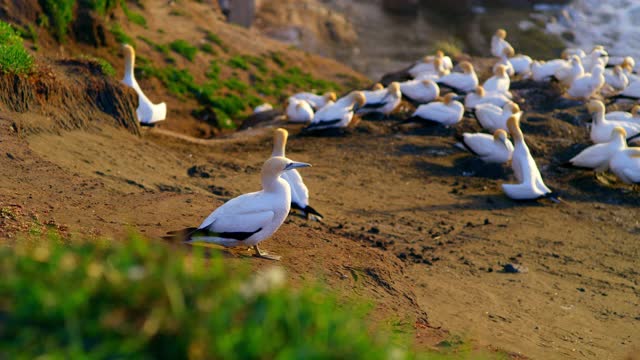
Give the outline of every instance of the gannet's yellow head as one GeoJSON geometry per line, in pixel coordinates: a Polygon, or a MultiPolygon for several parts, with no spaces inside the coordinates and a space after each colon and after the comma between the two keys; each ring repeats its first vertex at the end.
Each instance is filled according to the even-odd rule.
{"type": "Polygon", "coordinates": [[[388,87],[388,92],[395,95],[400,96],[401,96],[401,92],[400,85],[398,82],[392,82],[388,87]]]}
{"type": "Polygon", "coordinates": [[[122,47],[123,52],[126,60],[128,62],[133,62],[135,59],[135,50],[131,45],[127,44],[123,44],[122,47]]]}
{"type": "Polygon", "coordinates": [[[515,114],[520,112],[521,110],[518,104],[514,102],[512,102],[508,104],[512,114],[515,114]]]}
{"type": "Polygon", "coordinates": [[[579,56],[575,55],[571,55],[569,59],[570,63],[573,64],[581,64],[582,62],[579,56]]]}
{"type": "Polygon", "coordinates": [[[605,107],[604,105],[601,101],[597,100],[592,100],[587,104],[587,108],[590,114],[596,113],[603,112],[605,111],[605,107]]]}
{"type": "Polygon", "coordinates": [[[437,50],[435,56],[437,57],[435,58],[442,59],[444,56],[444,52],[441,50],[437,50]]]}
{"type": "Polygon", "coordinates": [[[435,85],[435,82],[433,80],[429,79],[424,79],[420,82],[426,87],[431,87],[435,85]]]}
{"type": "Polygon", "coordinates": [[[503,77],[507,76],[506,67],[506,66],[501,64],[497,66],[495,70],[494,75],[499,77],[503,77]]]}
{"type": "Polygon", "coordinates": [[[624,58],[622,64],[620,65],[624,68],[628,68],[629,71],[632,71],[635,67],[635,61],[633,57],[628,56],[624,58]]]}
{"type": "Polygon", "coordinates": [[[375,91],[384,89],[384,85],[383,85],[380,83],[375,83],[373,87],[372,88],[373,91],[375,91]]]}
{"type": "Polygon", "coordinates": [[[498,141],[498,140],[502,142],[506,142],[508,135],[506,131],[502,129],[498,129],[494,132],[493,136],[494,140],[498,141]]]}
{"type": "Polygon", "coordinates": [[[336,101],[337,97],[335,92],[328,92],[323,95],[323,97],[328,101],[336,101]]]}
{"type": "Polygon", "coordinates": [[[507,128],[509,129],[509,133],[510,133],[514,140],[522,140],[523,136],[521,131],[520,129],[519,120],[517,116],[512,116],[508,118],[507,123],[507,128]]]}
{"type": "Polygon", "coordinates": [[[475,92],[476,94],[481,97],[484,97],[486,93],[483,87],[484,86],[479,85],[477,87],[476,85],[475,92]]]}
{"type": "Polygon", "coordinates": [[[622,73],[622,67],[619,65],[615,65],[617,66],[614,66],[613,70],[614,74],[619,75],[622,73]]]}
{"type": "Polygon", "coordinates": [[[613,139],[617,136],[619,136],[625,139],[627,138],[627,134],[626,130],[623,127],[617,126],[612,130],[611,138],[613,139]]]}
{"type": "Polygon", "coordinates": [[[278,177],[285,171],[294,169],[307,167],[311,167],[311,165],[307,163],[296,162],[285,157],[281,156],[273,156],[267,159],[263,165],[261,174],[263,181],[263,187],[265,182],[265,181],[272,180],[278,177]]]}
{"type": "Polygon", "coordinates": [[[360,107],[364,106],[366,103],[366,98],[365,94],[361,91],[355,91],[350,94],[354,102],[360,107]]]}
{"type": "Polygon", "coordinates": [[[452,93],[448,93],[442,98],[442,102],[448,105],[454,100],[457,95],[458,94],[452,93]]]}
{"type": "Polygon", "coordinates": [[[498,29],[495,34],[495,36],[501,39],[505,39],[507,35],[507,34],[506,30],[502,29],[498,29]]]}
{"type": "Polygon", "coordinates": [[[273,144],[272,156],[285,156],[285,152],[288,135],[288,130],[281,128],[279,128],[274,131],[273,144]]]}
{"type": "Polygon", "coordinates": [[[474,70],[473,66],[470,62],[466,61],[464,61],[460,63],[460,67],[464,73],[469,74],[474,72],[474,70]]]}
{"type": "Polygon", "coordinates": [[[505,47],[503,50],[503,54],[507,57],[513,57],[515,54],[514,49],[510,47],[505,47]]]}
{"type": "Polygon", "coordinates": [[[639,117],[640,117],[640,105],[634,105],[631,110],[632,117],[636,118],[639,117]]]}

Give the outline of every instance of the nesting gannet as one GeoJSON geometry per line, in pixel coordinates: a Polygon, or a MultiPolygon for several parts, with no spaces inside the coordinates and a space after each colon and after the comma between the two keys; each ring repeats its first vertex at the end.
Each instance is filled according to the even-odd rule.
{"type": "Polygon", "coordinates": [[[440,101],[435,101],[428,104],[420,105],[413,114],[410,120],[420,120],[439,124],[447,126],[454,125],[462,119],[464,112],[464,107],[460,102],[453,100],[457,95],[454,93],[446,94],[440,103],[440,101]]]}
{"type": "Polygon", "coordinates": [[[475,113],[477,119],[481,126],[492,133],[499,129],[508,130],[507,125],[507,120],[514,115],[519,120],[522,114],[519,107],[516,103],[510,102],[500,107],[490,103],[481,104],[476,106],[475,113]]]}
{"type": "Polygon", "coordinates": [[[460,67],[463,71],[462,73],[456,72],[446,75],[437,80],[438,85],[443,86],[443,85],[452,89],[457,92],[463,92],[465,93],[474,90],[478,85],[478,79],[472,64],[466,61],[460,63],[460,67]]]}
{"type": "Polygon", "coordinates": [[[153,104],[143,92],[136,80],[134,75],[135,57],[135,51],[132,46],[125,44],[123,47],[125,58],[125,73],[122,82],[126,85],[134,89],[138,95],[139,103],[136,112],[139,123],[146,125],[150,125],[166,119],[167,108],[165,103],[153,104]]]}
{"type": "Polygon", "coordinates": [[[264,103],[254,108],[253,113],[256,114],[262,112],[270,111],[273,110],[273,106],[271,104],[267,103],[264,103]]]}
{"type": "Polygon", "coordinates": [[[599,65],[606,66],[609,58],[608,54],[605,49],[601,46],[595,46],[592,51],[581,59],[585,72],[592,72],[595,68],[595,67],[599,65]]]}
{"type": "Polygon", "coordinates": [[[574,55],[570,57],[569,61],[566,66],[562,66],[557,68],[554,73],[554,77],[564,85],[570,87],[574,80],[584,75],[584,70],[581,61],[579,57],[574,55]]]}
{"type": "MultiPolygon", "coordinates": [[[[312,216],[322,218],[322,215],[309,205],[309,190],[303,181],[301,176],[296,169],[292,169],[284,172],[281,176],[289,184],[291,191],[291,209],[299,210],[308,219],[312,216]]],[[[274,139],[272,157],[285,157],[286,146],[288,135],[287,129],[277,129],[274,134],[274,139]]]]}
{"type": "Polygon", "coordinates": [[[635,147],[631,147],[618,152],[613,155],[609,163],[609,167],[616,176],[625,183],[630,184],[635,184],[640,183],[640,148],[635,147]]]}
{"type": "Polygon", "coordinates": [[[293,98],[306,101],[310,104],[313,109],[317,111],[317,110],[322,108],[330,101],[336,101],[336,96],[335,92],[328,92],[322,95],[317,95],[312,93],[306,92],[302,92],[291,96],[293,98]]]}
{"type": "Polygon", "coordinates": [[[617,111],[611,112],[605,114],[605,118],[609,120],[622,121],[640,122],[640,105],[635,104],[632,108],[630,112],[621,111],[617,111]]]}
{"type": "Polygon", "coordinates": [[[623,70],[621,66],[617,65],[611,70],[605,70],[605,86],[611,88],[613,92],[618,92],[626,89],[629,84],[629,80],[627,76],[623,70]]]}
{"type": "Polygon", "coordinates": [[[379,83],[375,83],[371,89],[372,91],[383,90],[385,88],[384,85],[378,82],[379,83]]]}
{"type": "Polygon", "coordinates": [[[584,75],[577,78],[573,81],[567,92],[570,97],[581,99],[588,99],[592,97],[601,89],[605,82],[604,73],[604,68],[601,66],[596,66],[591,73],[585,73],[584,75]]]}
{"type": "Polygon", "coordinates": [[[354,91],[335,102],[331,102],[316,112],[310,125],[305,128],[305,130],[317,130],[331,128],[347,127],[351,121],[355,111],[366,103],[366,99],[363,93],[359,91],[354,91]]]}
{"type": "Polygon", "coordinates": [[[358,114],[379,113],[386,115],[389,115],[400,104],[402,96],[399,82],[392,82],[386,89],[371,91],[363,91],[366,102],[357,112],[358,114]]]}
{"type": "Polygon", "coordinates": [[[416,75],[413,79],[420,80],[424,80],[428,79],[433,80],[437,80],[442,77],[451,73],[450,69],[445,69],[442,64],[442,60],[438,59],[434,60],[435,71],[431,72],[423,72],[416,75]]]}
{"type": "Polygon", "coordinates": [[[512,47],[505,39],[507,34],[504,29],[498,29],[492,37],[491,42],[491,54],[496,57],[500,57],[504,52],[504,48],[510,48],[511,52],[515,52],[512,47]]]}
{"type": "Polygon", "coordinates": [[[493,135],[481,133],[463,133],[462,138],[460,139],[465,148],[478,157],[483,161],[487,163],[495,163],[502,164],[507,162],[511,159],[514,148],[512,143],[508,138],[506,131],[499,129],[494,132],[493,135]]]}
{"type": "Polygon", "coordinates": [[[530,200],[552,196],[552,191],[545,185],[539,170],[529,150],[519,126],[519,120],[514,115],[507,120],[507,125],[514,141],[514,149],[512,157],[512,168],[519,184],[502,184],[502,188],[506,195],[512,199],[517,200],[530,200]]]}
{"type": "Polygon", "coordinates": [[[533,61],[531,65],[531,69],[532,77],[534,81],[543,81],[548,79],[553,76],[558,69],[568,66],[568,61],[561,59],[556,59],[545,62],[546,61],[533,61]]]}
{"type": "Polygon", "coordinates": [[[466,95],[464,104],[466,109],[475,109],[479,104],[483,104],[487,103],[495,105],[499,107],[503,107],[507,103],[511,102],[510,98],[503,93],[493,92],[486,92],[482,86],[477,86],[474,92],[471,92],[466,95]]]}
{"type": "Polygon", "coordinates": [[[588,110],[592,115],[592,121],[590,135],[591,140],[595,143],[604,143],[609,141],[612,132],[615,127],[622,127],[626,132],[629,139],[640,133],[640,123],[624,121],[615,121],[605,118],[605,106],[600,100],[593,100],[586,105],[588,110]]]}
{"type": "Polygon", "coordinates": [[[588,147],[571,159],[569,161],[570,164],[576,167],[587,168],[593,169],[597,172],[606,171],[609,166],[609,162],[612,156],[616,153],[627,148],[627,144],[626,140],[627,134],[623,127],[614,127],[610,135],[609,141],[607,142],[596,144],[588,147]]]}
{"type": "Polygon", "coordinates": [[[449,56],[445,56],[442,51],[438,50],[435,56],[425,56],[422,61],[418,62],[411,67],[408,72],[414,79],[425,73],[434,73],[447,72],[453,69],[453,64],[449,56]]]}
{"type": "Polygon", "coordinates": [[[497,67],[501,65],[505,67],[506,72],[508,76],[513,76],[515,75],[515,71],[513,66],[510,60],[510,56],[511,57],[514,55],[510,48],[505,48],[502,55],[501,55],[499,60],[495,63],[492,69],[492,70],[495,75],[497,67]]]}
{"type": "Polygon", "coordinates": [[[262,190],[242,195],[227,202],[212,212],[197,229],[190,229],[186,239],[187,243],[200,242],[214,243],[228,247],[242,246],[253,247],[256,256],[272,260],[279,260],[280,256],[270,255],[261,251],[258,246],[260,242],[271,236],[281,225],[289,213],[291,205],[291,190],[288,183],[280,177],[285,171],[311,166],[305,163],[295,162],[284,157],[272,157],[263,164],[261,175],[262,190]]]}
{"type": "Polygon", "coordinates": [[[635,60],[630,56],[622,57],[624,56],[610,56],[607,65],[607,67],[616,67],[614,66],[619,65],[621,66],[626,63],[630,63],[632,64],[631,68],[635,67],[635,60]]]}
{"type": "Polygon", "coordinates": [[[510,80],[509,76],[506,72],[506,67],[503,65],[498,65],[495,70],[494,75],[488,79],[484,82],[483,87],[487,92],[492,92],[503,93],[507,96],[510,97],[511,94],[509,90],[510,86],[510,80]]]}
{"type": "Polygon", "coordinates": [[[516,75],[521,74],[528,74],[531,70],[532,58],[526,55],[519,54],[515,56],[510,57],[509,60],[511,64],[516,75]]]}
{"type": "Polygon", "coordinates": [[[631,81],[629,85],[616,96],[617,97],[632,99],[637,100],[635,99],[640,99],[640,81],[635,80],[637,81],[631,81]]]}
{"type": "Polygon", "coordinates": [[[439,96],[440,90],[437,84],[432,80],[427,79],[425,80],[411,80],[400,83],[400,90],[402,94],[411,101],[417,103],[427,103],[434,100],[439,96]]]}
{"type": "Polygon", "coordinates": [[[286,111],[288,121],[298,123],[307,123],[311,121],[314,116],[314,112],[312,107],[307,101],[294,98],[290,97],[288,100],[288,105],[286,111]]]}

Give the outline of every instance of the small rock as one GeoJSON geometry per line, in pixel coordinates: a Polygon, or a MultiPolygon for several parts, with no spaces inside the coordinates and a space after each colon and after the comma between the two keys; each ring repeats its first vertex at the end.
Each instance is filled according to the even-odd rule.
{"type": "Polygon", "coordinates": [[[369,229],[368,232],[372,234],[379,234],[380,232],[380,231],[377,227],[373,227],[369,229]]]}
{"type": "Polygon", "coordinates": [[[484,225],[488,225],[491,224],[490,220],[487,218],[485,218],[484,221],[484,225]]]}
{"type": "Polygon", "coordinates": [[[512,264],[511,263],[503,265],[502,273],[523,273],[527,271],[524,267],[518,264],[512,264]]]}
{"type": "Polygon", "coordinates": [[[585,289],[581,287],[577,288],[577,290],[581,292],[585,292],[585,289]]]}

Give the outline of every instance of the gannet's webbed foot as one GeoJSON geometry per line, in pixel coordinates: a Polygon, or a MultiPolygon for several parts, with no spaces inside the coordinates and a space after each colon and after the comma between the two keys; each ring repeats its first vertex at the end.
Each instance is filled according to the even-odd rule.
{"type": "Polygon", "coordinates": [[[253,248],[255,252],[254,256],[260,258],[262,258],[274,261],[279,261],[281,260],[281,256],[270,254],[266,253],[268,252],[261,251],[257,245],[256,244],[253,248]]]}

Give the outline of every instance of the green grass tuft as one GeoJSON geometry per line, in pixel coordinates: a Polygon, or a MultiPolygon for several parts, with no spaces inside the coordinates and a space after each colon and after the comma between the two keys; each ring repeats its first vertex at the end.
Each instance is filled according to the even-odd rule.
{"type": "Polygon", "coordinates": [[[65,41],[69,30],[69,26],[73,19],[74,14],[73,12],[76,4],[76,0],[39,0],[44,12],[49,20],[47,25],[53,26],[52,32],[58,41],[65,41]]]}
{"type": "Polygon", "coordinates": [[[202,45],[201,43],[200,50],[202,51],[209,54],[214,55],[216,54],[216,52],[213,48],[211,44],[207,43],[203,43],[202,45]]]}
{"type": "Polygon", "coordinates": [[[115,37],[118,42],[122,44],[128,44],[134,47],[135,47],[135,43],[134,39],[127,35],[122,27],[118,23],[114,23],[110,30],[115,37]]]}
{"type": "Polygon", "coordinates": [[[116,76],[116,72],[113,66],[105,59],[98,57],[83,55],[79,58],[86,60],[94,62],[99,65],[100,68],[103,74],[110,77],[114,77],[116,76]]]}
{"type": "Polygon", "coordinates": [[[209,31],[207,31],[205,36],[207,40],[215,44],[219,47],[226,52],[228,49],[219,36],[209,31]]]}
{"type": "Polygon", "coordinates": [[[184,40],[180,39],[170,43],[169,46],[172,50],[181,55],[187,59],[192,62],[195,58],[198,51],[197,47],[193,46],[188,42],[184,40]]]}
{"type": "Polygon", "coordinates": [[[34,60],[24,47],[23,40],[15,29],[8,23],[0,21],[0,71],[5,73],[22,74],[26,74],[31,72],[33,68],[34,60]]]}
{"type": "Polygon", "coordinates": [[[247,70],[249,69],[249,65],[244,57],[240,55],[232,57],[228,61],[228,65],[233,68],[238,69],[247,70]]]}

